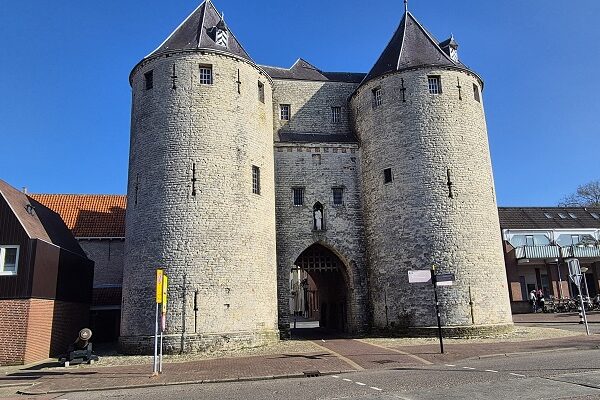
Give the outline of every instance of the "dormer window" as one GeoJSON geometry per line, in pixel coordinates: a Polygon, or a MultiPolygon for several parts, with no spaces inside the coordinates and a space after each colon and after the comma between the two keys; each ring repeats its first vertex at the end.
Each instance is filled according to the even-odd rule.
{"type": "Polygon", "coordinates": [[[439,44],[440,48],[449,56],[452,61],[457,62],[459,61],[458,54],[458,45],[453,36],[450,37],[450,38],[443,42],[439,44]]]}
{"type": "Polygon", "coordinates": [[[229,31],[226,26],[223,20],[224,19],[221,19],[215,28],[216,29],[215,38],[216,45],[226,48],[228,48],[229,31]]]}

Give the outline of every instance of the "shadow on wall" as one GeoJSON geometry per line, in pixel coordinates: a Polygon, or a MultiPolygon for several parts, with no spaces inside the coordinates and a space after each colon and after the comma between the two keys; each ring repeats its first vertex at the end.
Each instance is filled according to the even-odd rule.
{"type": "Polygon", "coordinates": [[[109,212],[102,212],[87,210],[79,210],[74,227],[71,229],[75,237],[125,237],[125,207],[111,207],[109,212]]]}

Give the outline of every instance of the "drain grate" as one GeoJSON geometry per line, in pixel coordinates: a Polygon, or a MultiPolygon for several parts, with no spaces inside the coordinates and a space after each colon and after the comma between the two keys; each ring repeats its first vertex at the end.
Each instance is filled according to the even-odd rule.
{"type": "Polygon", "coordinates": [[[377,360],[372,362],[383,365],[384,364],[394,363],[397,361],[391,360],[387,360],[383,359],[385,360],[377,360]]]}
{"type": "Polygon", "coordinates": [[[320,372],[317,370],[313,370],[315,371],[303,371],[304,377],[310,378],[311,377],[317,377],[321,376],[320,372]]]}

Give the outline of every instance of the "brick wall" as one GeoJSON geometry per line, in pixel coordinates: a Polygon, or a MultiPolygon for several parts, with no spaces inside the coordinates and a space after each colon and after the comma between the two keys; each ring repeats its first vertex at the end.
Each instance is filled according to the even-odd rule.
{"type": "Polygon", "coordinates": [[[46,359],[64,353],[68,345],[76,339],[78,331],[89,324],[89,305],[41,299],[0,300],[0,319],[2,323],[0,327],[0,365],[11,365],[26,364],[46,359]]]}
{"type": "Polygon", "coordinates": [[[29,311],[29,300],[0,300],[0,321],[3,321],[0,325],[0,343],[2,344],[0,350],[0,365],[8,365],[21,364],[24,362],[27,327],[27,322],[29,311]]]}

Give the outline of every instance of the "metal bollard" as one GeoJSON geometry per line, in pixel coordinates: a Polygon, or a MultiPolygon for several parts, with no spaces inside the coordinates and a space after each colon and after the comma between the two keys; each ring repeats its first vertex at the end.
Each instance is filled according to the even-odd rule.
{"type": "Polygon", "coordinates": [[[579,322],[579,324],[584,324],[584,319],[582,309],[580,305],[578,308],[579,322]]]}

